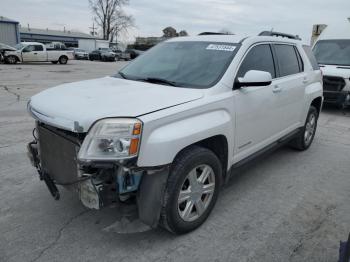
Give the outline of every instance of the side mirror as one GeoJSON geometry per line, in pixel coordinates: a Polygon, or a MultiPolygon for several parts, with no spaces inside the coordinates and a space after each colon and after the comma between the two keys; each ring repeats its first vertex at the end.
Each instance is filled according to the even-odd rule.
{"type": "Polygon", "coordinates": [[[250,70],[243,76],[245,77],[239,77],[235,83],[235,87],[238,88],[252,86],[267,86],[271,84],[272,82],[272,77],[271,73],[263,71],[254,70],[250,70]]]}

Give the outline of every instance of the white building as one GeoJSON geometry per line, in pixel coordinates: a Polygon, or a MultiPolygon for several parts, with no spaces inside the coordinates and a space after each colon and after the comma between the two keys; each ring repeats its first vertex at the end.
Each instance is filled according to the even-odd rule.
{"type": "Polygon", "coordinates": [[[0,43],[6,44],[12,46],[16,45],[20,42],[19,27],[19,22],[10,19],[2,16],[0,16],[0,43]]]}

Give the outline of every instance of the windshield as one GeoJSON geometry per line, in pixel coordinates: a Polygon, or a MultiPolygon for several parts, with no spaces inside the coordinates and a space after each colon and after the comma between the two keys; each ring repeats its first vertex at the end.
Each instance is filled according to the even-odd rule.
{"type": "Polygon", "coordinates": [[[27,45],[24,45],[20,43],[20,44],[15,45],[16,50],[20,50],[27,45]]]}
{"type": "Polygon", "coordinates": [[[197,42],[165,42],[158,45],[146,52],[120,71],[121,75],[125,78],[133,80],[138,80],[157,79],[159,83],[170,83],[175,86],[199,88],[207,88],[212,86],[222,77],[237,51],[237,44],[227,43],[197,42]]]}
{"type": "Polygon", "coordinates": [[[316,44],[313,50],[316,58],[319,64],[339,65],[343,65],[350,66],[350,40],[321,40],[316,43],[316,44]]]}

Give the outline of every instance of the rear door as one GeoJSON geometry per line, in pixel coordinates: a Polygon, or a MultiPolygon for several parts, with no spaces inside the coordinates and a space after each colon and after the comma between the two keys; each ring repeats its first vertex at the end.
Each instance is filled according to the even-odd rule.
{"type": "Polygon", "coordinates": [[[38,61],[47,61],[47,53],[44,49],[42,45],[34,45],[34,49],[33,53],[36,60],[36,61],[40,62],[38,61]]]}
{"type": "Polygon", "coordinates": [[[292,131],[301,125],[300,120],[300,116],[304,106],[304,101],[305,89],[309,80],[306,73],[304,71],[304,63],[296,46],[292,44],[279,44],[276,43],[272,45],[277,67],[277,78],[275,82],[275,90],[274,94],[277,99],[276,109],[278,107],[279,117],[280,130],[285,133],[292,131]]]}
{"type": "Polygon", "coordinates": [[[35,54],[34,56],[34,52],[35,48],[34,45],[29,45],[24,48],[23,47],[22,54],[22,58],[23,62],[26,62],[37,61],[36,58],[35,54]]]}

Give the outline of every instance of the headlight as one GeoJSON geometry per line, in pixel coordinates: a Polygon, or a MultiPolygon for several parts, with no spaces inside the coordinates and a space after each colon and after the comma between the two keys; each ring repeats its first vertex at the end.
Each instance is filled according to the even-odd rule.
{"type": "Polygon", "coordinates": [[[117,160],[131,158],[137,156],[139,148],[142,126],[141,120],[133,119],[126,119],[121,118],[119,119],[107,119],[101,120],[95,123],[84,140],[78,155],[78,159],[81,161],[98,160],[117,160]]]}

